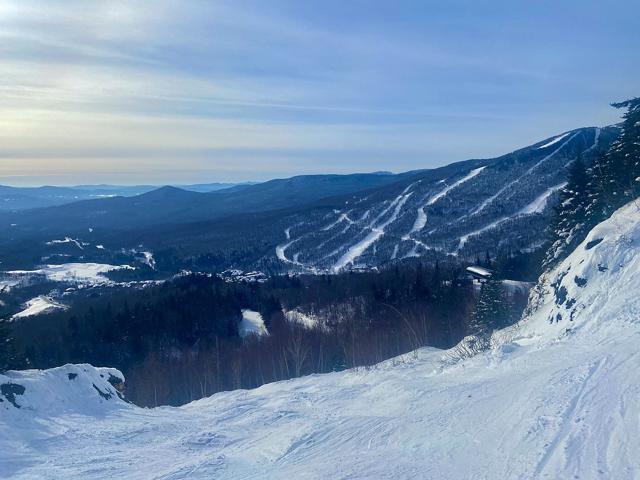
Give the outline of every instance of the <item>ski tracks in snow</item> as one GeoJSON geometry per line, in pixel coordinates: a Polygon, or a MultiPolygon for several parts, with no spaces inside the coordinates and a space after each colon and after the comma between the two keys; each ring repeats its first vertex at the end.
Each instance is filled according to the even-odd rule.
{"type": "Polygon", "coordinates": [[[588,368],[586,374],[579,381],[579,385],[575,394],[569,401],[564,411],[560,416],[560,424],[558,429],[549,443],[536,467],[534,474],[534,478],[540,477],[549,463],[553,461],[560,461],[563,463],[580,461],[579,458],[583,452],[577,451],[573,451],[572,446],[567,441],[570,436],[575,437],[571,443],[578,443],[580,433],[575,431],[580,429],[581,415],[585,407],[585,396],[589,393],[591,384],[599,381],[598,374],[603,368],[607,361],[608,357],[606,355],[604,358],[591,364],[588,368]],[[561,451],[559,450],[560,446],[565,448],[561,451]],[[567,458],[567,452],[571,458],[567,458]]]}

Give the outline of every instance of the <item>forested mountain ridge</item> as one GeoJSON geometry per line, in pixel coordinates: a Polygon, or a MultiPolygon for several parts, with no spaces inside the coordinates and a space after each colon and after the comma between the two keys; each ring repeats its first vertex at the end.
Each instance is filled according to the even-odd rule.
{"type": "Polygon", "coordinates": [[[154,189],[132,197],[121,196],[81,201],[49,208],[2,214],[3,221],[17,220],[17,230],[23,228],[28,231],[80,231],[92,227],[106,229],[120,230],[166,224],[180,224],[198,221],[210,220],[240,213],[266,211],[298,205],[304,205],[323,198],[373,188],[395,182],[403,175],[375,174],[326,175],[311,175],[272,180],[264,183],[239,185],[230,188],[207,192],[200,192],[169,186],[154,189]],[[54,224],[48,220],[53,218],[57,220],[54,224]]]}
{"type": "MultiPolygon", "coordinates": [[[[29,187],[17,187],[0,185],[0,211],[14,211],[63,205],[83,200],[106,198],[118,196],[129,197],[144,194],[160,187],[152,185],[141,185],[129,186],[100,184],[102,185],[84,185],[69,187],[51,186],[29,187]]],[[[180,185],[181,189],[200,192],[209,192],[229,188],[243,187],[245,184],[212,183],[208,184],[180,185]]]]}
{"type": "Polygon", "coordinates": [[[420,257],[431,260],[448,256],[472,259],[490,252],[537,249],[543,242],[557,192],[566,180],[568,167],[579,155],[587,165],[602,151],[606,151],[619,133],[618,126],[582,128],[555,136],[498,158],[460,162],[436,169],[414,171],[395,175],[382,173],[372,174],[303,176],[232,188],[205,194],[167,187],[132,198],[109,198],[11,214],[0,214],[0,222],[5,226],[0,233],[4,263],[20,269],[37,264],[37,259],[61,254],[99,262],[111,261],[124,250],[144,248],[155,253],[161,269],[189,268],[220,271],[227,268],[258,269],[270,273],[290,271],[327,272],[360,267],[368,268],[412,257],[420,257]],[[48,243],[59,237],[72,237],[89,245],[81,252],[66,245],[48,243]],[[30,244],[30,256],[25,255],[24,244],[30,244]],[[95,244],[106,247],[96,251],[95,244]]]}
{"type": "Polygon", "coordinates": [[[283,240],[276,250],[277,259],[291,268],[335,271],[346,268],[375,266],[394,260],[413,257],[437,258],[446,255],[473,258],[487,251],[494,253],[501,248],[513,250],[537,249],[545,239],[545,228],[552,214],[555,197],[566,181],[568,168],[579,155],[584,162],[590,163],[600,151],[606,151],[619,132],[617,127],[588,128],[571,131],[498,158],[468,165],[454,172],[432,171],[365,195],[354,195],[342,202],[335,202],[331,212],[316,210],[312,216],[307,212],[292,216],[282,235],[283,240]]]}

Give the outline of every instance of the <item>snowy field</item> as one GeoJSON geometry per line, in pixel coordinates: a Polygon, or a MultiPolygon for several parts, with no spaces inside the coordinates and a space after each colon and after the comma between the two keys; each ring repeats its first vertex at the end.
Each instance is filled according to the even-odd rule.
{"type": "Polygon", "coordinates": [[[30,300],[23,305],[24,309],[12,316],[12,319],[16,319],[38,315],[51,312],[57,310],[66,309],[66,306],[57,302],[50,297],[49,296],[41,295],[30,300]]]}
{"type": "Polygon", "coordinates": [[[0,477],[8,478],[273,479],[632,479],[640,477],[640,295],[640,208],[631,204],[592,231],[583,244],[544,281],[535,296],[538,309],[516,327],[495,334],[489,350],[467,358],[457,348],[445,352],[427,348],[370,369],[320,375],[267,385],[254,390],[223,393],[177,408],[142,409],[98,394],[92,383],[105,394],[109,388],[89,366],[74,383],[65,374],[82,368],[73,365],[50,371],[10,372],[11,380],[0,375],[0,385],[11,381],[28,389],[14,400],[25,407],[18,410],[7,401],[0,403],[0,477]]]}
{"type": "Polygon", "coordinates": [[[131,270],[135,269],[128,265],[115,265],[91,263],[67,263],[63,264],[48,265],[36,270],[19,270],[3,272],[11,277],[12,286],[16,286],[22,281],[34,276],[43,276],[50,281],[68,282],[86,285],[93,285],[111,283],[105,274],[112,271],[126,269],[131,270]]]}

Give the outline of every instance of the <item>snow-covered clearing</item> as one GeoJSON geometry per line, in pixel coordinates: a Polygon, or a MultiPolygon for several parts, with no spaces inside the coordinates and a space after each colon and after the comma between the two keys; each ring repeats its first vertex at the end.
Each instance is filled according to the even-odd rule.
{"type": "Polygon", "coordinates": [[[429,199],[426,204],[428,206],[435,204],[439,200],[448,194],[452,190],[464,183],[473,178],[482,172],[486,167],[485,166],[474,169],[465,176],[452,184],[448,186],[438,193],[429,199]]]}
{"type": "Polygon", "coordinates": [[[0,404],[0,476],[10,478],[51,478],[276,479],[377,478],[410,479],[640,479],[640,350],[640,223],[640,211],[631,204],[594,229],[578,249],[543,281],[532,297],[539,307],[517,325],[494,335],[490,349],[468,358],[461,355],[463,348],[441,351],[427,348],[368,369],[313,376],[266,385],[254,390],[221,393],[179,408],[142,409],[117,400],[116,392],[105,379],[105,371],[86,366],[69,366],[46,371],[12,372],[0,378],[0,383],[26,387],[26,391],[12,397],[20,410],[6,401],[0,404]],[[554,293],[562,286],[566,296],[554,293]]]}
{"type": "Polygon", "coordinates": [[[507,216],[508,217],[503,217],[496,220],[476,230],[463,235],[459,239],[459,243],[456,252],[459,252],[466,244],[469,238],[475,236],[479,235],[484,232],[494,228],[513,217],[507,216]]]}
{"type": "Polygon", "coordinates": [[[601,133],[601,128],[596,127],[595,129],[594,138],[594,144],[585,151],[589,152],[596,149],[598,147],[601,133]]]}
{"type": "Polygon", "coordinates": [[[407,234],[402,237],[402,240],[409,240],[413,234],[419,232],[423,229],[427,222],[427,215],[425,211],[425,207],[419,207],[417,210],[417,216],[411,229],[408,234],[407,234]]]}
{"type": "Polygon", "coordinates": [[[52,281],[69,282],[81,284],[98,284],[109,283],[109,279],[103,274],[116,270],[128,269],[133,270],[134,268],[128,265],[115,265],[91,263],[66,263],[68,264],[51,265],[47,265],[39,269],[30,271],[19,270],[6,272],[8,274],[15,277],[27,277],[35,275],[42,275],[48,280],[52,281]]]}
{"type": "Polygon", "coordinates": [[[26,302],[23,310],[13,315],[11,319],[16,319],[48,313],[53,311],[67,308],[68,307],[55,301],[51,297],[45,296],[38,296],[26,302]]]}
{"type": "Polygon", "coordinates": [[[287,227],[284,231],[286,243],[281,244],[276,246],[275,252],[278,259],[282,262],[300,266],[305,266],[297,260],[298,256],[297,254],[293,259],[288,258],[285,253],[288,248],[297,241],[301,238],[291,239],[291,227],[287,227]]]}
{"type": "Polygon", "coordinates": [[[297,309],[287,310],[283,312],[286,319],[290,322],[297,323],[304,326],[308,328],[313,328],[317,327],[319,323],[319,319],[315,316],[305,313],[297,309]]]}
{"type": "Polygon", "coordinates": [[[518,215],[528,215],[543,212],[548,202],[549,197],[554,193],[565,186],[568,183],[564,182],[563,183],[553,186],[548,189],[526,206],[518,212],[518,215]]]}
{"type": "Polygon", "coordinates": [[[54,245],[59,244],[72,243],[78,247],[79,249],[84,250],[84,245],[88,245],[85,243],[81,243],[79,240],[68,237],[63,238],[65,239],[59,240],[54,240],[46,242],[47,245],[54,245]]]}
{"type": "Polygon", "coordinates": [[[297,265],[303,267],[305,266],[302,263],[298,261],[299,253],[296,253],[292,259],[288,258],[285,253],[288,248],[297,241],[299,240],[299,238],[294,240],[288,241],[287,243],[276,246],[276,256],[280,261],[294,265],[297,265]]]}
{"type": "Polygon", "coordinates": [[[17,278],[11,278],[9,279],[4,279],[0,280],[0,293],[5,292],[9,292],[12,288],[17,286],[21,284],[21,280],[17,278]]]}
{"type": "Polygon", "coordinates": [[[284,262],[288,263],[291,261],[286,257],[285,253],[286,249],[294,242],[290,242],[276,246],[276,255],[278,259],[284,262]]]}
{"type": "Polygon", "coordinates": [[[569,132],[568,132],[554,138],[550,141],[537,148],[538,149],[543,149],[551,146],[559,142],[565,138],[571,133],[569,132]]]}
{"type": "Polygon", "coordinates": [[[239,328],[239,335],[244,338],[250,335],[262,336],[268,334],[268,332],[260,313],[249,309],[242,309],[242,319],[239,328]]]}
{"type": "Polygon", "coordinates": [[[156,266],[156,263],[152,252],[144,251],[139,253],[143,256],[142,257],[141,261],[152,269],[155,270],[156,266]]]}

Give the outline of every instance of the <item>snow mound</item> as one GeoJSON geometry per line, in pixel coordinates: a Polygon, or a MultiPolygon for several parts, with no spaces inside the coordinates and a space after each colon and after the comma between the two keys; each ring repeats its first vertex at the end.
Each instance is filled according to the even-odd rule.
{"type": "Polygon", "coordinates": [[[87,364],[74,365],[70,364],[64,366],[45,370],[8,371],[0,375],[0,421],[10,421],[12,417],[22,422],[40,417],[48,418],[66,413],[93,415],[103,413],[108,409],[118,405],[126,405],[119,390],[124,386],[124,376],[119,370],[111,368],[97,368],[87,364]]]}

